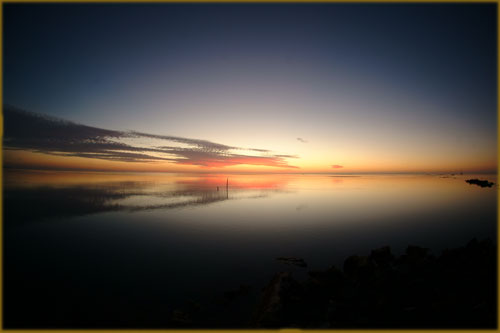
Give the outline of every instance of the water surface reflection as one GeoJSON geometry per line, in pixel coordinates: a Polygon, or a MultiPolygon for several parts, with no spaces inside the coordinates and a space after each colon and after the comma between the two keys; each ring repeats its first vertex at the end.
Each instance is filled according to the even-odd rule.
{"type": "Polygon", "coordinates": [[[267,177],[252,180],[251,178],[232,175],[229,186],[229,177],[218,175],[189,176],[153,175],[89,173],[52,172],[27,172],[8,172],[4,189],[6,221],[20,223],[62,217],[69,217],[113,211],[126,211],[131,212],[145,210],[178,208],[190,206],[204,205],[227,200],[261,198],[283,191],[286,184],[286,178],[267,177]]]}
{"type": "MultiPolygon", "coordinates": [[[[307,274],[304,268],[292,268],[276,261],[277,257],[303,257],[311,270],[342,264],[346,257],[389,244],[397,256],[410,244],[424,246],[437,253],[448,247],[462,246],[474,237],[482,239],[496,235],[497,187],[483,188],[465,183],[469,175],[444,178],[440,175],[362,175],[342,176],[320,175],[225,175],[72,173],[68,172],[15,172],[6,170],[4,174],[4,315],[6,327],[16,328],[127,327],[166,327],[171,311],[188,299],[203,303],[228,290],[239,288],[240,284],[251,285],[256,294],[277,271],[294,269],[298,278],[307,274]]],[[[496,182],[496,175],[481,175],[477,177],[496,182]]]]}

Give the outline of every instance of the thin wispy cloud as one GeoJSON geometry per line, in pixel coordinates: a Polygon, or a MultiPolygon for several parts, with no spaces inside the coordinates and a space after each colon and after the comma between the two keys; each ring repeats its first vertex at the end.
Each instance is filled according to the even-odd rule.
{"type": "Polygon", "coordinates": [[[343,166],[341,165],[332,165],[331,167],[335,169],[343,168],[343,166]]]}
{"type": "Polygon", "coordinates": [[[297,136],[297,140],[303,143],[307,143],[308,141],[302,138],[298,137],[297,136]]]}
{"type": "Polygon", "coordinates": [[[10,106],[4,106],[4,149],[17,150],[23,150],[61,156],[71,156],[125,162],[154,162],[167,161],[173,163],[185,165],[194,165],[206,167],[221,167],[245,164],[287,168],[298,168],[289,164],[287,159],[298,157],[294,155],[276,154],[266,149],[238,147],[226,145],[205,140],[153,134],[133,131],[121,131],[109,130],[78,124],[60,119],[26,111],[10,106]],[[151,143],[143,143],[149,139],[151,143]]]}

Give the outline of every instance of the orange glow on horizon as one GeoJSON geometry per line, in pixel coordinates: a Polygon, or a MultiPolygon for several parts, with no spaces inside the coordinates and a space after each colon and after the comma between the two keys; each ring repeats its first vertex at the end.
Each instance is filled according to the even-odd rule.
{"type": "Polygon", "coordinates": [[[229,160],[215,161],[202,166],[179,162],[132,162],[112,161],[90,158],[54,155],[18,150],[4,150],[4,165],[11,168],[18,168],[60,170],[100,171],[121,172],[172,172],[229,173],[233,172],[250,173],[341,173],[418,172],[494,172],[497,168],[495,158],[484,161],[465,161],[459,164],[451,160],[446,163],[430,160],[421,160],[417,163],[410,163],[406,161],[396,161],[380,160],[367,163],[354,159],[352,163],[348,163],[348,157],[341,158],[341,163],[330,160],[320,161],[316,160],[310,161],[299,158],[291,160],[291,166],[267,157],[241,157],[229,160]],[[342,168],[333,168],[332,165],[342,165],[342,168]]]}

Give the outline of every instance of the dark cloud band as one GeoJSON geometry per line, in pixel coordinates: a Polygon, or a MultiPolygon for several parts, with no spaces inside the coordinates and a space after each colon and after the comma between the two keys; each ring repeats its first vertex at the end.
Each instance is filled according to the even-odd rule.
{"type": "Polygon", "coordinates": [[[298,157],[293,155],[275,154],[266,149],[234,147],[205,140],[151,134],[132,131],[117,131],[104,129],[78,124],[60,119],[26,111],[10,106],[4,106],[4,149],[19,150],[24,150],[62,156],[72,156],[126,162],[151,162],[168,161],[179,164],[209,167],[222,167],[243,164],[268,166],[286,168],[298,168],[288,164],[287,159],[298,157]],[[146,147],[132,144],[135,138],[169,141],[174,144],[157,146],[151,145],[146,147]],[[257,154],[242,154],[237,151],[249,151],[257,154]],[[188,147],[178,147],[174,143],[186,145],[188,147]]]}

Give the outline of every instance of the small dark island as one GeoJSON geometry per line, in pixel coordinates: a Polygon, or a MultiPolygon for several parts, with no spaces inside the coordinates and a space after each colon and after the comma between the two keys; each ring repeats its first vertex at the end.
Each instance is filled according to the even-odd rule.
{"type": "Polygon", "coordinates": [[[465,181],[467,182],[467,183],[476,185],[482,187],[491,187],[496,183],[490,182],[488,180],[470,179],[469,179],[465,181]]]}

